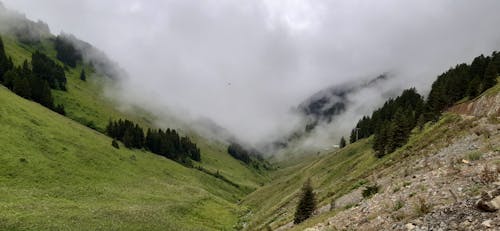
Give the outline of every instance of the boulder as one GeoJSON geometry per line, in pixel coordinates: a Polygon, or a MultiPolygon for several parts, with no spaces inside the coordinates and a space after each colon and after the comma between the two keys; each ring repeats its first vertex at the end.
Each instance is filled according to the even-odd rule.
{"type": "Polygon", "coordinates": [[[483,192],[481,197],[476,203],[476,207],[482,211],[489,212],[495,212],[499,210],[500,208],[500,187],[496,189],[488,192],[483,192]]]}

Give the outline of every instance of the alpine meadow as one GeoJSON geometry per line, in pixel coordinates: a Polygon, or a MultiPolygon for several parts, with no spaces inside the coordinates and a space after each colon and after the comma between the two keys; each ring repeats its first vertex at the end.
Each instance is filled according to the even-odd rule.
{"type": "Polygon", "coordinates": [[[347,230],[500,230],[500,51],[500,2],[494,0],[476,1],[315,1],[201,1],[79,0],[75,1],[43,0],[1,0],[0,5],[0,230],[245,230],[303,230],[312,231],[347,230]]]}

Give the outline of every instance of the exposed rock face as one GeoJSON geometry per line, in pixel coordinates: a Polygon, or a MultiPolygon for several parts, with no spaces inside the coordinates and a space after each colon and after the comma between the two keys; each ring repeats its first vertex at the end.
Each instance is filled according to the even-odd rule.
{"type": "Polygon", "coordinates": [[[449,109],[449,111],[459,114],[474,116],[478,117],[483,116],[500,116],[500,93],[492,96],[485,96],[473,101],[459,104],[449,109]]]}

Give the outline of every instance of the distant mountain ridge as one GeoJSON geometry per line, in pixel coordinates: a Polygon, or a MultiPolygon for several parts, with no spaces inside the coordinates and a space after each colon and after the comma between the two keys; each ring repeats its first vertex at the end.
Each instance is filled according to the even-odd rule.
{"type": "Polygon", "coordinates": [[[366,89],[375,87],[392,79],[388,73],[384,73],[374,78],[366,80],[358,80],[331,86],[319,91],[308,98],[298,105],[295,109],[298,113],[304,117],[305,123],[304,121],[305,126],[299,128],[293,131],[286,136],[273,142],[273,147],[283,148],[288,146],[288,144],[303,137],[307,134],[312,132],[319,124],[330,124],[336,117],[340,116],[347,111],[349,107],[353,105],[352,96],[366,89]]]}
{"type": "Polygon", "coordinates": [[[299,111],[303,114],[312,119],[312,123],[316,123],[323,121],[328,123],[331,122],[334,117],[344,112],[349,103],[349,95],[357,92],[365,88],[371,87],[381,82],[388,80],[389,78],[387,74],[382,74],[377,77],[366,82],[358,82],[360,81],[346,83],[341,85],[335,85],[320,91],[309,98],[298,106],[299,111]]]}

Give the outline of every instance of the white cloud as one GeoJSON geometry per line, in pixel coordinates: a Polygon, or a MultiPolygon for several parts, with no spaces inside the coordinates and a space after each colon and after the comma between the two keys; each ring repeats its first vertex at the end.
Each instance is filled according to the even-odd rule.
{"type": "Polygon", "coordinates": [[[278,1],[184,0],[180,1],[94,0],[69,1],[61,0],[4,0],[7,6],[26,13],[29,18],[46,20],[55,32],[63,30],[92,43],[106,52],[131,74],[130,80],[124,83],[123,96],[154,110],[166,108],[180,108],[194,117],[203,116],[211,119],[245,140],[252,142],[264,140],[288,127],[295,118],[290,109],[315,92],[325,87],[357,78],[373,77],[388,71],[396,74],[400,85],[407,87],[414,85],[424,92],[439,73],[460,62],[464,62],[481,53],[488,53],[500,47],[500,32],[496,29],[500,23],[500,1],[454,1],[448,0],[404,1],[394,0],[372,1],[278,1]]]}

